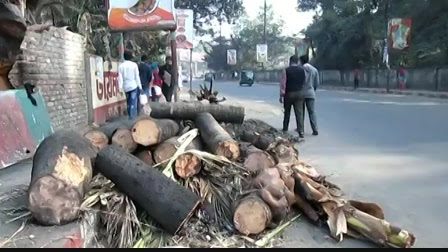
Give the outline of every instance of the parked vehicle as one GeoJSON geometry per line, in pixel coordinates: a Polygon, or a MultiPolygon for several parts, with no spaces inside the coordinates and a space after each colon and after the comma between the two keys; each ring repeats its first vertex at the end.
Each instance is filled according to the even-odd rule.
{"type": "Polygon", "coordinates": [[[241,72],[240,85],[240,86],[247,85],[249,85],[251,87],[254,83],[254,72],[250,70],[244,70],[241,72]]]}

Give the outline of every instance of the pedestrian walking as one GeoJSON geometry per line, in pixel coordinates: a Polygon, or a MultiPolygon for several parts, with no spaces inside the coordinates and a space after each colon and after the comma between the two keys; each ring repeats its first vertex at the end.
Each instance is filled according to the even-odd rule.
{"type": "Polygon", "coordinates": [[[355,69],[354,74],[354,90],[357,90],[359,88],[360,78],[360,71],[359,69],[355,69]]]}
{"type": "Polygon", "coordinates": [[[305,100],[301,96],[301,91],[304,86],[306,78],[305,71],[303,67],[299,65],[299,57],[295,55],[290,58],[290,66],[283,71],[281,83],[280,88],[280,102],[284,104],[284,112],[283,131],[287,132],[289,128],[290,119],[291,115],[291,110],[294,106],[295,118],[296,116],[297,129],[300,137],[304,139],[303,113],[304,104],[305,100]]]}
{"type": "Polygon", "coordinates": [[[316,91],[319,86],[320,82],[319,73],[317,69],[309,63],[309,56],[306,55],[301,57],[300,58],[301,63],[306,73],[306,80],[301,92],[301,97],[305,100],[303,110],[303,117],[301,118],[302,122],[301,124],[304,125],[305,115],[305,107],[308,112],[309,117],[312,130],[313,130],[313,135],[316,136],[319,134],[318,132],[317,115],[316,117],[315,103],[316,91]]]}
{"type": "Polygon", "coordinates": [[[172,101],[174,91],[172,86],[171,88],[172,65],[172,58],[169,56],[167,56],[165,61],[165,65],[159,68],[159,75],[160,77],[163,81],[162,92],[168,102],[172,101]]]}
{"type": "Polygon", "coordinates": [[[402,64],[398,70],[398,86],[400,90],[406,89],[406,71],[402,64]]]}
{"type": "Polygon", "coordinates": [[[125,61],[120,64],[118,71],[118,77],[119,87],[120,91],[126,93],[127,106],[127,110],[130,121],[131,120],[138,116],[138,103],[139,91],[142,90],[142,86],[140,78],[139,68],[137,64],[132,61],[132,52],[125,52],[124,57],[125,61]]]}
{"type": "Polygon", "coordinates": [[[157,63],[153,63],[151,66],[151,67],[153,74],[153,79],[151,84],[152,90],[152,101],[155,102],[160,102],[161,99],[163,95],[162,88],[164,83],[160,76],[158,64],[157,63]]]}
{"type": "MultiPolygon", "coordinates": [[[[149,63],[149,59],[148,56],[144,55],[141,57],[141,61],[139,65],[139,71],[142,88],[142,90],[141,94],[145,94],[148,99],[148,101],[151,97],[151,90],[150,86],[153,76],[151,68],[149,63]]],[[[138,106],[138,113],[140,113],[141,107],[143,106],[138,106]]]]}

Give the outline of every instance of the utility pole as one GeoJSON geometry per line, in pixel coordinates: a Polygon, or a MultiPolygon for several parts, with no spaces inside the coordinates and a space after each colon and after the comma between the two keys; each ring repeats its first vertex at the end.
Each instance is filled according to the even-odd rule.
{"type": "Polygon", "coordinates": [[[388,0],[384,3],[386,4],[385,9],[385,20],[386,28],[385,35],[386,33],[385,39],[384,52],[383,57],[387,55],[387,61],[383,63],[385,63],[385,68],[387,72],[387,86],[386,84],[387,93],[391,92],[390,91],[390,55],[389,53],[390,51],[388,43],[389,39],[389,11],[391,3],[391,0],[388,0]]]}
{"type": "Polygon", "coordinates": [[[264,0],[264,44],[268,43],[267,42],[267,4],[266,0],[264,0]]]}

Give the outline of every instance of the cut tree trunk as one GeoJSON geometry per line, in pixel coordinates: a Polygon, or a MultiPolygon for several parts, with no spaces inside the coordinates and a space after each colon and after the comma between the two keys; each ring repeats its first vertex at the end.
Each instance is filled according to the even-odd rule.
{"type": "Polygon", "coordinates": [[[201,138],[210,152],[219,156],[222,156],[234,161],[238,160],[240,156],[240,150],[238,142],[233,139],[218,123],[213,116],[209,113],[202,113],[197,115],[195,123],[201,134],[201,138]]]}
{"type": "Polygon", "coordinates": [[[109,122],[103,126],[98,129],[100,131],[104,133],[107,137],[109,139],[109,143],[116,132],[120,129],[131,129],[135,123],[135,120],[129,120],[126,118],[127,119],[123,119],[125,118],[110,122],[109,122]]]}
{"type": "Polygon", "coordinates": [[[133,139],[131,131],[127,129],[118,129],[112,138],[112,144],[113,144],[119,147],[125,151],[129,153],[133,153],[137,148],[138,147],[137,143],[133,139]]]}
{"type": "MultiPolygon", "coordinates": [[[[175,168],[176,173],[180,178],[187,179],[196,175],[200,172],[202,165],[201,159],[194,155],[189,153],[188,153],[181,155],[176,159],[175,168]]],[[[192,143],[185,149],[188,150],[197,150],[202,151],[202,142],[199,136],[192,141],[192,143]]]]}
{"type": "Polygon", "coordinates": [[[311,220],[316,223],[320,222],[320,218],[318,214],[309,203],[300,196],[299,195],[295,195],[295,202],[294,207],[295,207],[300,210],[311,220]]]}
{"type": "Polygon", "coordinates": [[[141,119],[136,122],[132,129],[132,133],[134,141],[139,144],[146,147],[151,146],[157,145],[175,136],[179,133],[180,129],[180,125],[176,122],[172,120],[166,119],[157,120],[153,119],[145,118],[146,119],[141,119]]]}
{"type": "Polygon", "coordinates": [[[201,199],[192,192],[176,183],[165,176],[159,171],[148,166],[140,160],[128,153],[124,152],[116,146],[108,146],[99,153],[96,162],[96,167],[102,174],[108,178],[124,193],[128,196],[141,207],[170,234],[176,234],[193,215],[200,205],[201,199]]]}
{"type": "Polygon", "coordinates": [[[136,151],[135,156],[141,160],[142,161],[149,166],[151,166],[155,163],[154,162],[151,150],[146,149],[141,149],[136,151]]]}
{"type": "Polygon", "coordinates": [[[172,156],[173,157],[177,150],[177,143],[178,137],[174,137],[165,141],[159,145],[157,147],[154,151],[153,153],[153,157],[156,164],[160,164],[165,161],[169,160],[172,156]]]}
{"type": "Polygon", "coordinates": [[[240,137],[242,141],[247,142],[251,144],[257,148],[265,151],[269,150],[272,145],[273,141],[269,138],[268,137],[264,137],[256,132],[246,130],[241,133],[239,137],[240,137]]]}
{"type": "Polygon", "coordinates": [[[94,146],[83,136],[71,131],[60,131],[45,139],[40,145],[34,155],[30,187],[29,186],[28,205],[29,209],[37,221],[44,225],[62,225],[67,224],[77,219],[84,195],[92,179],[92,165],[95,161],[97,152],[94,146]]]}
{"type": "Polygon", "coordinates": [[[244,162],[244,167],[251,173],[256,173],[261,170],[263,170],[267,168],[271,168],[275,166],[275,162],[273,158],[266,152],[263,151],[248,143],[241,143],[240,146],[241,154],[241,158],[244,162]]]}
{"type": "Polygon", "coordinates": [[[213,115],[217,121],[221,122],[241,124],[244,120],[245,116],[245,111],[243,107],[209,104],[205,105],[200,103],[167,103],[163,104],[159,103],[152,103],[151,106],[151,117],[156,118],[168,118],[176,120],[195,120],[197,114],[202,113],[209,113],[213,115]]]}
{"type": "Polygon", "coordinates": [[[98,151],[102,150],[104,148],[109,145],[109,140],[107,136],[102,131],[96,130],[92,130],[84,135],[92,144],[95,148],[96,147],[98,151]]]}
{"type": "Polygon", "coordinates": [[[252,195],[245,198],[239,203],[234,212],[234,224],[237,230],[242,234],[247,236],[250,235],[257,235],[265,231],[267,227],[271,224],[272,218],[272,213],[270,207],[259,197],[255,195],[252,195]]]}

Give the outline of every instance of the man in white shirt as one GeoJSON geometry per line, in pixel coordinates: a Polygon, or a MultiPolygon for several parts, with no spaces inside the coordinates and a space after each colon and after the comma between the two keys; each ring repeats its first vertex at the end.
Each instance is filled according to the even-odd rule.
{"type": "Polygon", "coordinates": [[[142,88],[139,72],[138,65],[134,62],[132,62],[132,52],[125,52],[124,57],[125,61],[120,65],[118,70],[119,76],[118,81],[119,79],[119,85],[120,91],[126,93],[128,115],[130,120],[134,119],[138,114],[138,101],[139,93],[142,88]]]}

